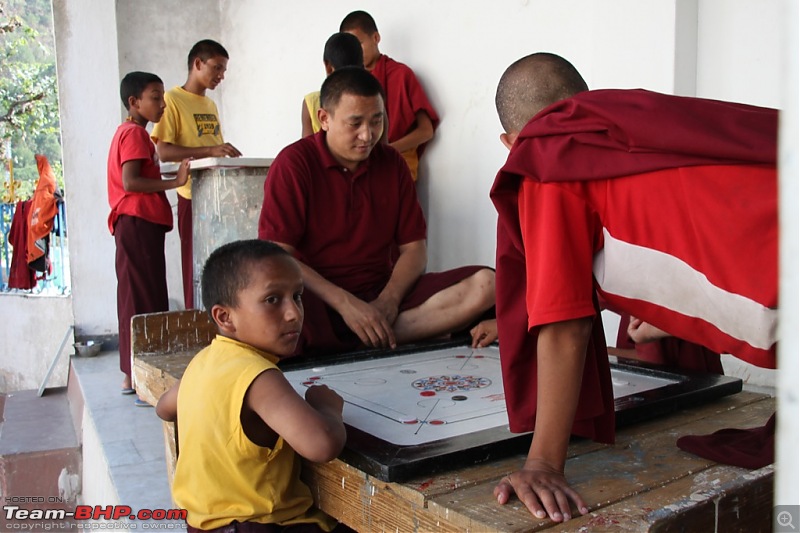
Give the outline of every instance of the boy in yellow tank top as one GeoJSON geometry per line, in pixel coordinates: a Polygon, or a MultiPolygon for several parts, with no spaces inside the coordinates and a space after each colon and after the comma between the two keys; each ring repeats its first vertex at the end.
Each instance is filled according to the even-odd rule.
{"type": "Polygon", "coordinates": [[[293,353],[301,331],[304,315],[302,301],[303,284],[298,264],[284,249],[268,241],[252,240],[225,244],[210,255],[202,272],[202,301],[218,328],[218,336],[192,359],[181,380],[161,397],[155,410],[163,420],[177,420],[180,450],[171,493],[176,504],[187,511],[188,531],[245,531],[254,533],[332,531],[337,522],[314,507],[310,489],[300,479],[300,456],[319,463],[335,459],[345,445],[346,433],[342,418],[343,398],[325,386],[311,386],[301,398],[279,370],[276,362],[293,353]]]}

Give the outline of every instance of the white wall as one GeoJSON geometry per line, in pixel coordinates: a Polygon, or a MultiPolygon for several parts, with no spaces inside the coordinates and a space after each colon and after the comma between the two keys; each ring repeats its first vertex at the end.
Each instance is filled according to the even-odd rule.
{"type": "Polygon", "coordinates": [[[782,75],[785,71],[785,57],[783,53],[784,35],[784,3],[775,1],[731,0],[701,0],[699,4],[698,21],[698,71],[697,96],[781,108],[782,75]]]}
{"type": "MultiPolygon", "coordinates": [[[[746,55],[774,59],[779,49],[774,26],[781,18],[770,2],[714,0],[499,0],[490,4],[455,0],[410,0],[402,3],[304,0],[265,3],[257,0],[205,0],[194,2],[190,24],[183,3],[178,0],[109,3],[102,0],[54,0],[55,9],[67,199],[71,212],[82,214],[71,219],[75,319],[78,330],[101,335],[116,332],[113,242],[106,229],[105,162],[109,140],[123,113],[116,91],[121,74],[133,69],[155,71],[169,87],[186,79],[185,57],[191,44],[202,37],[218,38],[231,54],[226,81],[211,95],[220,107],[225,135],[249,157],[270,157],[299,137],[301,96],[319,86],[324,76],[320,55],[326,38],[337,30],[342,17],[353,9],[367,8],[375,17],[382,36],[381,51],[413,66],[443,120],[423,161],[419,190],[429,221],[430,269],[441,269],[472,262],[493,265],[495,212],[488,199],[488,190],[507,153],[497,139],[500,129],[492,103],[497,80],[509,62],[534,51],[549,50],[568,57],[584,75],[591,88],[638,87],[681,94],[694,87],[705,96],[776,106],[780,76],[779,59],[757,61],[758,74],[736,67],[746,55]],[[753,42],[732,49],[719,43],[737,43],[743,18],[756,20],[753,42]],[[97,43],[117,43],[117,48],[97,43]]],[[[176,231],[169,243],[170,298],[181,302],[176,231]]]]}
{"type": "Polygon", "coordinates": [[[568,57],[585,76],[590,87],[642,87],[671,93],[675,84],[676,5],[672,0],[641,2],[636,0],[591,2],[586,0],[538,1],[499,0],[490,4],[475,2],[419,0],[401,3],[303,0],[286,3],[222,0],[223,41],[231,53],[228,75],[224,85],[225,125],[228,137],[249,156],[274,157],[281,148],[299,137],[301,98],[325,79],[321,59],[324,42],[350,10],[367,8],[376,20],[382,38],[381,51],[413,67],[443,120],[423,160],[419,191],[428,217],[430,269],[442,269],[473,262],[494,265],[495,213],[487,195],[493,179],[508,153],[498,140],[500,129],[493,102],[496,83],[506,66],[519,57],[535,51],[550,50],[568,57]],[[303,34],[297,34],[289,22],[306,12],[316,13],[314,17],[303,17],[303,34]]]}

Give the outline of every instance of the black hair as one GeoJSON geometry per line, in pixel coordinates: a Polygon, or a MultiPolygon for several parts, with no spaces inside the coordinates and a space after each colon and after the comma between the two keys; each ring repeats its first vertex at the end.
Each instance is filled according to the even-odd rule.
{"type": "Polygon", "coordinates": [[[516,61],[506,69],[499,82],[495,99],[498,114],[502,125],[507,133],[518,132],[540,111],[551,104],[587,90],[588,86],[575,67],[567,60],[555,54],[542,52],[528,55],[516,61]]]}
{"type": "Polygon", "coordinates": [[[346,32],[350,30],[360,30],[368,35],[372,35],[378,31],[375,21],[371,15],[364,11],[359,10],[352,12],[345,17],[340,24],[340,32],[346,32]]]}
{"type": "Polygon", "coordinates": [[[136,98],[141,98],[144,90],[150,83],[161,83],[163,86],[163,81],[157,75],[146,72],[134,71],[125,75],[121,81],[120,86],[120,97],[126,109],[129,109],[129,98],[132,96],[136,98]]]}
{"type": "Polygon", "coordinates": [[[326,78],[322,85],[320,93],[320,106],[330,113],[336,108],[343,94],[368,97],[380,95],[385,100],[382,87],[376,78],[364,68],[350,66],[337,69],[326,78]]]}
{"type": "Polygon", "coordinates": [[[344,32],[334,33],[327,41],[324,48],[323,61],[327,62],[331,66],[333,70],[348,66],[352,66],[363,67],[363,51],[359,41],[354,35],[344,32]]]}
{"type": "Polygon", "coordinates": [[[195,59],[198,58],[205,62],[213,57],[220,56],[229,59],[228,51],[219,43],[213,40],[207,39],[196,42],[189,52],[187,62],[189,71],[191,71],[195,59]]]}
{"type": "Polygon", "coordinates": [[[291,254],[283,248],[273,242],[256,239],[233,241],[223,245],[212,252],[206,261],[201,274],[202,298],[203,307],[210,313],[213,305],[236,306],[238,301],[238,293],[249,284],[252,264],[265,258],[283,256],[291,258],[291,254]]]}

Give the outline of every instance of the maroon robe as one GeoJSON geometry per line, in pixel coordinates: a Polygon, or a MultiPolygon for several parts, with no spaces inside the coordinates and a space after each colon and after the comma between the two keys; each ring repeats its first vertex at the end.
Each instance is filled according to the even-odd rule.
{"type": "MultiPolygon", "coordinates": [[[[439,118],[412,70],[406,65],[396,61],[383,54],[379,58],[371,72],[380,83],[384,90],[386,101],[386,110],[388,117],[388,142],[393,142],[409,133],[416,121],[416,113],[423,110],[430,118],[435,129],[439,122],[439,118]]],[[[417,148],[418,158],[423,154],[425,143],[417,148]]]]}
{"type": "MultiPolygon", "coordinates": [[[[536,364],[537,328],[528,329],[526,294],[525,259],[518,213],[518,191],[521,180],[528,177],[544,182],[607,179],[666,169],[704,165],[765,163],[774,166],[777,154],[777,111],[734,103],[665,95],[642,90],[600,90],[584,92],[550,106],[539,113],[523,128],[493,186],[491,196],[498,212],[497,261],[497,310],[502,369],[511,430],[515,432],[533,431],[535,424],[537,375],[536,364]]],[[[580,396],[572,433],[603,442],[614,442],[614,406],[605,338],[600,320],[596,318],[588,346],[580,396]]],[[[599,317],[599,308],[595,298],[595,312],[599,317]]]]}

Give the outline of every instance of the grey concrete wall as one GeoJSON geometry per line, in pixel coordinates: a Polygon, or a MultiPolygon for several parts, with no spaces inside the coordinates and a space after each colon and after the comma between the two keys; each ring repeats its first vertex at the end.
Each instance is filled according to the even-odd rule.
{"type": "MultiPolygon", "coordinates": [[[[0,393],[37,389],[43,381],[51,364],[55,359],[61,342],[72,323],[72,298],[68,296],[55,297],[0,294],[0,393]]],[[[70,354],[74,353],[70,336],[47,382],[48,387],[66,386],[67,382],[70,354]]]]}

